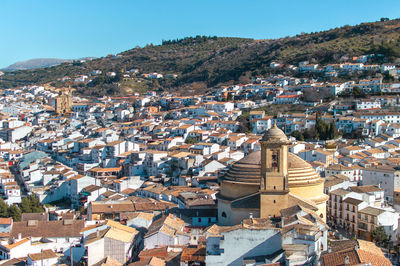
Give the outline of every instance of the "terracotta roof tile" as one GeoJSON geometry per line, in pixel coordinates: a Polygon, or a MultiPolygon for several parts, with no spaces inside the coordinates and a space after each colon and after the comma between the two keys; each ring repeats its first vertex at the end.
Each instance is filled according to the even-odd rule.
{"type": "Polygon", "coordinates": [[[30,239],[28,238],[24,238],[26,239],[23,239],[14,243],[10,244],[2,245],[9,250],[10,250],[21,245],[22,244],[23,244],[29,241],[30,239]]]}
{"type": "Polygon", "coordinates": [[[46,238],[57,237],[73,237],[80,236],[80,232],[82,228],[84,228],[84,220],[62,220],[60,221],[36,221],[36,223],[30,223],[31,221],[14,222],[13,227],[11,232],[11,236],[18,237],[18,234],[21,233],[23,237],[42,237],[46,238]]]}
{"type": "Polygon", "coordinates": [[[43,250],[42,252],[30,254],[27,256],[29,257],[34,261],[41,261],[39,260],[44,259],[56,258],[58,257],[56,253],[50,249],[46,249],[48,250],[43,250]]]}
{"type": "Polygon", "coordinates": [[[334,266],[345,265],[345,261],[347,257],[349,264],[347,265],[356,265],[361,263],[361,261],[358,256],[356,251],[353,249],[349,250],[344,250],[337,252],[326,254],[321,257],[322,261],[322,265],[327,266],[334,266]]]}
{"type": "Polygon", "coordinates": [[[128,212],[134,212],[135,208],[131,201],[118,201],[114,202],[91,202],[92,213],[109,213],[128,212]]]}
{"type": "Polygon", "coordinates": [[[389,266],[393,265],[390,261],[390,260],[383,256],[379,256],[372,252],[371,252],[364,250],[359,250],[361,249],[357,250],[357,253],[362,263],[370,263],[371,265],[372,266],[389,266]]]}
{"type": "Polygon", "coordinates": [[[206,250],[205,246],[199,246],[197,247],[188,247],[184,248],[182,253],[181,260],[187,262],[205,262],[206,250]]]}
{"type": "Polygon", "coordinates": [[[0,224],[5,225],[7,224],[10,225],[12,224],[12,218],[10,217],[8,218],[0,218],[0,224]]]}

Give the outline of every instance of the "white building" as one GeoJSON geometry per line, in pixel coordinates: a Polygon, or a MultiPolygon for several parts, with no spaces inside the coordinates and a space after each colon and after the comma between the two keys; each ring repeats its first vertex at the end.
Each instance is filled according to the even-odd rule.
{"type": "Polygon", "coordinates": [[[400,172],[396,166],[395,168],[391,167],[380,166],[373,168],[365,168],[363,171],[363,182],[362,180],[363,185],[377,185],[384,189],[385,200],[393,202],[393,194],[394,190],[400,187],[400,172]]]}
{"type": "Polygon", "coordinates": [[[325,172],[325,176],[327,177],[337,175],[343,175],[349,178],[350,181],[357,181],[357,182],[362,180],[362,167],[356,166],[357,165],[351,166],[347,166],[336,164],[335,164],[326,168],[325,172]]]}
{"type": "Polygon", "coordinates": [[[356,109],[357,111],[364,110],[374,110],[381,109],[381,102],[376,100],[370,100],[366,99],[368,100],[360,100],[356,102],[356,109]]]}
{"type": "Polygon", "coordinates": [[[293,104],[299,102],[300,97],[301,96],[296,94],[292,94],[290,95],[280,95],[275,98],[274,99],[274,103],[277,104],[293,104]]]}
{"type": "Polygon", "coordinates": [[[347,63],[342,65],[342,69],[346,71],[355,71],[362,70],[364,65],[363,63],[347,63]]]}
{"type": "Polygon", "coordinates": [[[304,65],[299,65],[299,71],[303,72],[312,71],[316,71],[318,68],[318,64],[302,64],[304,65]]]}
{"type": "MultiPolygon", "coordinates": [[[[282,239],[279,229],[267,228],[254,229],[241,226],[234,226],[230,228],[221,227],[214,225],[207,231],[206,246],[206,265],[243,265],[245,259],[254,257],[258,255],[270,255],[278,253],[281,249],[282,245],[282,239]]],[[[281,258],[282,254],[277,254],[276,257],[268,262],[276,262],[281,258]]]]}
{"type": "Polygon", "coordinates": [[[46,249],[48,250],[44,250],[39,253],[33,253],[28,255],[27,258],[27,265],[31,266],[50,266],[58,264],[58,260],[59,258],[57,254],[52,250],[50,249],[46,249]]]}
{"type": "Polygon", "coordinates": [[[4,129],[0,131],[0,138],[6,141],[14,142],[21,139],[25,137],[32,131],[32,127],[28,126],[21,126],[19,127],[7,129],[4,129]]]}
{"type": "Polygon", "coordinates": [[[3,260],[16,258],[25,257],[30,250],[31,244],[31,239],[29,238],[23,238],[23,239],[19,237],[19,238],[13,240],[13,243],[1,244],[0,245],[0,259],[3,260]]]}
{"type": "Polygon", "coordinates": [[[381,67],[381,71],[383,72],[391,70],[396,68],[397,67],[393,64],[383,64],[381,67]]]}

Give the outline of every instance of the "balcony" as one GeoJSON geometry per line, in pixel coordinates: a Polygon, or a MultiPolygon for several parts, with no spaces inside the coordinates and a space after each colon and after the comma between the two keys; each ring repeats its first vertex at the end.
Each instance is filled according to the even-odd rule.
{"type": "Polygon", "coordinates": [[[363,223],[359,223],[357,227],[359,229],[364,230],[368,230],[368,228],[367,224],[363,223]]]}

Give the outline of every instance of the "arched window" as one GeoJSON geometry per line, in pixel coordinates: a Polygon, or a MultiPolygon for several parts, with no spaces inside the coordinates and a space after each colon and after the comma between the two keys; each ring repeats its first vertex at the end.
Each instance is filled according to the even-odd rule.
{"type": "Polygon", "coordinates": [[[279,171],[279,151],[277,150],[273,150],[272,153],[271,167],[273,168],[277,168],[277,171],[279,171]]]}

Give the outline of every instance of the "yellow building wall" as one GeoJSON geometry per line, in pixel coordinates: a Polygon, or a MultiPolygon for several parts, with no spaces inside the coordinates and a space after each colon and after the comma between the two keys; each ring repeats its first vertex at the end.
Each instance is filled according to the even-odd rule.
{"type": "MultiPolygon", "coordinates": [[[[290,187],[290,184],[289,186],[290,192],[295,195],[312,201],[314,199],[318,199],[320,200],[325,195],[327,195],[323,193],[324,183],[322,182],[317,182],[319,183],[304,185],[306,186],[300,186],[290,187]]],[[[326,203],[325,201],[321,203],[317,203],[318,210],[317,213],[322,216],[325,222],[326,222],[326,203]]]]}
{"type": "Polygon", "coordinates": [[[291,186],[289,182],[289,188],[291,193],[304,198],[309,199],[321,197],[320,196],[325,193],[323,193],[324,184],[323,182],[319,182],[319,183],[310,184],[306,184],[303,186],[291,186]]]}
{"type": "Polygon", "coordinates": [[[288,207],[288,193],[283,194],[274,194],[268,193],[270,194],[261,194],[260,197],[260,218],[280,217],[280,211],[281,210],[288,207]]]}
{"type": "Polygon", "coordinates": [[[398,190],[394,191],[393,196],[393,203],[396,205],[400,205],[400,191],[396,191],[398,190]]]}
{"type": "Polygon", "coordinates": [[[248,184],[242,183],[240,184],[236,183],[232,183],[225,180],[221,182],[221,187],[220,185],[221,191],[221,196],[233,199],[241,198],[241,197],[253,194],[259,191],[259,184],[248,184]]]}
{"type": "Polygon", "coordinates": [[[326,210],[326,202],[322,202],[324,203],[317,204],[318,209],[317,213],[322,219],[326,224],[326,215],[327,217],[326,210]],[[321,215],[322,213],[322,217],[321,215]]]}

